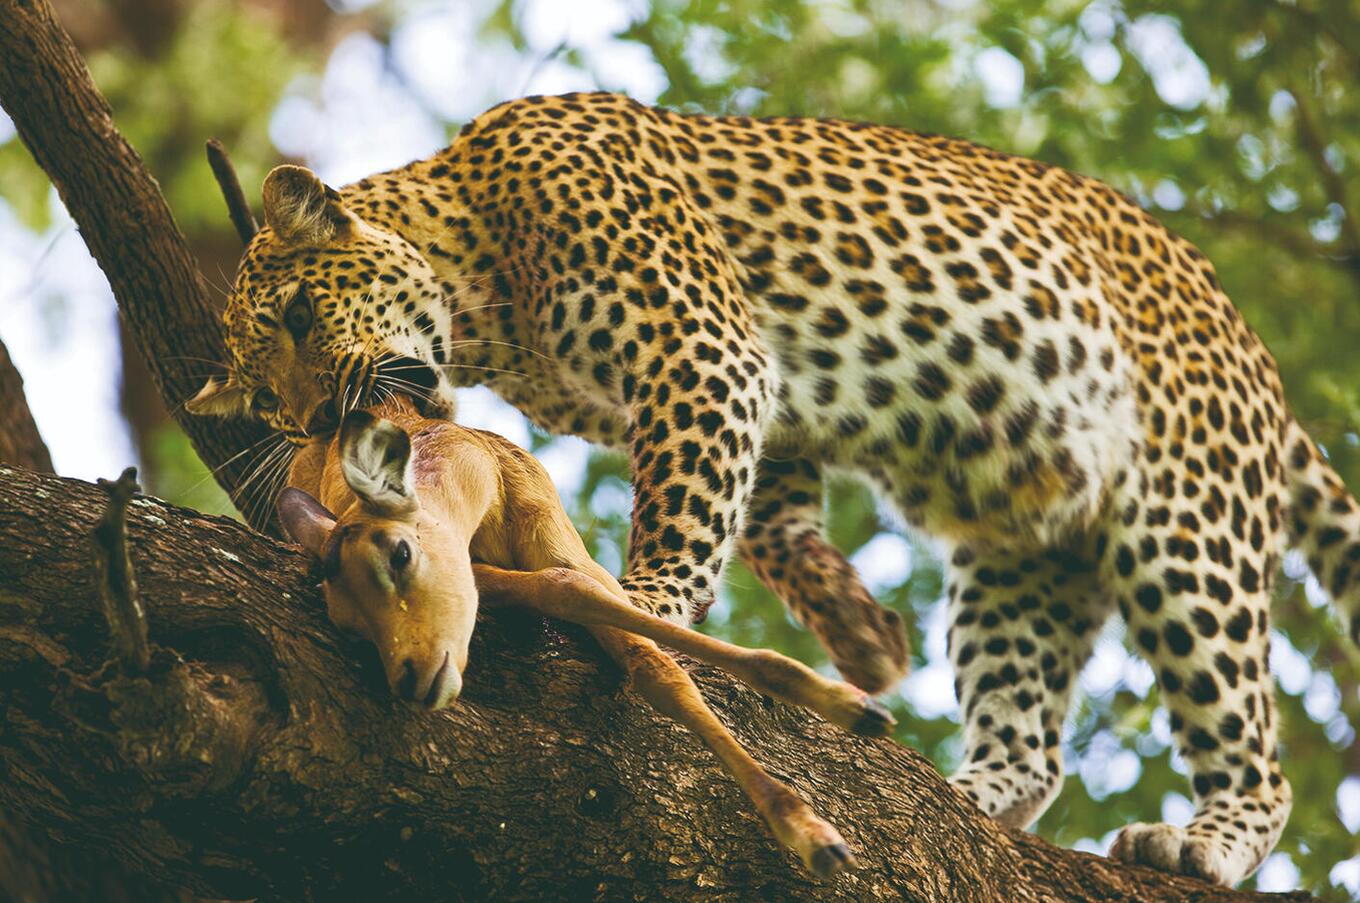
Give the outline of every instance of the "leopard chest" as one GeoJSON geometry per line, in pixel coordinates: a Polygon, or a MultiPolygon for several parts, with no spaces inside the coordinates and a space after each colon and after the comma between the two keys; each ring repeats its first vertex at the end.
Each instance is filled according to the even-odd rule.
{"type": "Polygon", "coordinates": [[[627,413],[614,401],[611,393],[592,381],[575,378],[569,366],[559,362],[545,363],[541,360],[523,364],[520,371],[495,375],[482,382],[505,401],[520,410],[534,425],[551,434],[577,436],[604,447],[619,450],[626,446],[627,413]]]}

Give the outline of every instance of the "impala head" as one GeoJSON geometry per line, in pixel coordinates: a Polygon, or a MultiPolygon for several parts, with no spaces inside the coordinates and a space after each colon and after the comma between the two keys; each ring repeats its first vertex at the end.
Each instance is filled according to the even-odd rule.
{"type": "Polygon", "coordinates": [[[267,175],[263,189],[265,227],[252,238],[241,261],[224,316],[231,363],[226,378],[213,378],[185,405],[191,413],[228,416],[257,415],[296,444],[335,432],[344,411],[370,400],[375,386],[387,376],[389,387],[421,398],[443,391],[434,369],[438,336],[449,328],[443,289],[421,251],[399,234],[368,222],[335,191],[302,166],[278,166],[267,175]]]}
{"type": "Polygon", "coordinates": [[[447,706],[459,695],[478,603],[467,542],[461,542],[424,509],[415,490],[409,435],[399,427],[361,411],[348,414],[338,442],[342,474],[357,501],[337,517],[309,494],[296,488],[286,488],[277,501],[280,519],[288,534],[323,562],[323,588],[331,620],[343,630],[371,641],[378,649],[390,687],[399,697],[436,709],[447,706]]]}

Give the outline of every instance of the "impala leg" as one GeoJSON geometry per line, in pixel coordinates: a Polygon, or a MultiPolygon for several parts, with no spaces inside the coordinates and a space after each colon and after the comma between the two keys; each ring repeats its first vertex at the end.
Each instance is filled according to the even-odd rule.
{"type": "Polygon", "coordinates": [[[791,788],[771,777],[746,751],[708,708],[688,673],[652,641],[615,628],[592,624],[587,626],[606,651],[624,669],[632,683],[653,708],[697,734],[746,793],[780,842],[797,853],[805,867],[820,877],[828,877],[856,864],[838,830],[820,818],[791,788]]]}
{"type": "Polygon", "coordinates": [[[511,571],[480,564],[473,567],[480,594],[489,601],[526,606],[550,616],[591,627],[604,625],[648,638],[724,670],[757,691],[813,711],[842,728],[864,735],[879,736],[887,734],[895,722],[888,710],[859,689],[843,681],[826,678],[796,660],[767,649],[748,649],[713,638],[636,608],[590,575],[564,566],[529,572],[511,571]]]}

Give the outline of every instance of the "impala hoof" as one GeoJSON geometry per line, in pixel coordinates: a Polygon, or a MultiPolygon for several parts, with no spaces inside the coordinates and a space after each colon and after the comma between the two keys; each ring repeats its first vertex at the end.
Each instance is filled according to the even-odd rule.
{"type": "Polygon", "coordinates": [[[856,865],[856,860],[845,843],[837,843],[817,849],[812,855],[810,866],[812,871],[820,878],[829,878],[856,865]]]}
{"type": "Polygon", "coordinates": [[[865,736],[878,737],[888,735],[896,722],[894,717],[884,705],[872,699],[865,699],[864,704],[865,711],[855,722],[851,729],[854,733],[865,736]]]}

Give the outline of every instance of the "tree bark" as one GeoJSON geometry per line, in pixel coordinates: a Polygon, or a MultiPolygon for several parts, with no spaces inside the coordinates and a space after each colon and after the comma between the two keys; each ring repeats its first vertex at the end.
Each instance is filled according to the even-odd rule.
{"type": "MultiPolygon", "coordinates": [[[[129,877],[125,869],[108,859],[102,850],[63,843],[49,835],[41,825],[27,823],[9,809],[0,809],[0,899],[29,903],[95,899],[109,903],[147,903],[186,899],[183,895],[154,887],[147,880],[129,877]]],[[[45,473],[53,472],[51,458],[33,419],[23,388],[22,378],[0,342],[0,464],[14,465],[45,473]]]]}
{"type": "Polygon", "coordinates": [[[341,641],[326,621],[307,558],[227,520],[199,516],[150,499],[134,500],[129,517],[131,551],[156,647],[150,674],[134,678],[107,661],[108,635],[96,601],[89,532],[103,509],[104,495],[88,484],[0,467],[0,685],[6,688],[0,732],[0,810],[15,812],[65,840],[101,846],[131,870],[213,897],[552,900],[1242,900],[1261,899],[1051,846],[1028,834],[1004,831],[957,795],[918,753],[888,741],[852,737],[805,713],[770,702],[706,667],[694,672],[717,714],[771,771],[789,782],[844,833],[862,864],[857,872],[820,884],[775,843],[744,797],[693,737],[651,712],[628,689],[583,631],[511,611],[483,617],[476,632],[464,697],[452,711],[434,714],[411,710],[389,696],[373,651],[341,641]]]}
{"type": "Polygon", "coordinates": [[[0,341],[0,463],[12,464],[47,473],[54,472],[49,452],[39,432],[25,397],[22,378],[15,367],[4,344],[0,341]]]}
{"type": "MultiPolygon", "coordinates": [[[[54,871],[52,850],[29,828],[13,817],[12,813],[0,814],[0,895],[13,900],[47,900],[57,898],[51,879],[54,871]]],[[[53,472],[50,455],[34,421],[23,390],[23,382],[4,345],[0,341],[0,464],[16,465],[47,473],[53,472]]]]}
{"type": "Polygon", "coordinates": [[[21,139],[53,182],[89,248],[109,280],[123,318],[140,349],[159,392],[203,460],[217,470],[217,479],[234,496],[251,462],[250,456],[232,457],[267,436],[264,426],[254,421],[191,417],[181,404],[202,386],[203,361],[224,360],[223,330],[209,300],[207,287],[155,182],[137,154],[115,128],[107,102],[98,91],[74,45],[45,0],[0,0],[0,103],[13,120],[21,139]]]}

